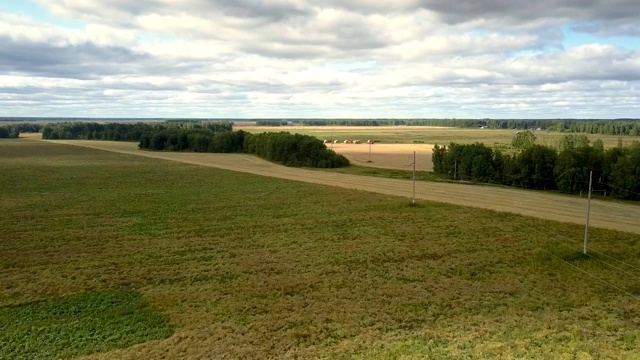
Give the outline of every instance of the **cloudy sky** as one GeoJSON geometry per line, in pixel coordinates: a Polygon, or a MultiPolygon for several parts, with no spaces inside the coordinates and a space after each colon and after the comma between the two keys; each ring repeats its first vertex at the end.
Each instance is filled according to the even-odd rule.
{"type": "Polygon", "coordinates": [[[358,118],[597,118],[640,117],[640,0],[392,0],[49,0],[1,0],[0,5],[0,116],[136,117],[325,118],[353,117],[358,118]]]}

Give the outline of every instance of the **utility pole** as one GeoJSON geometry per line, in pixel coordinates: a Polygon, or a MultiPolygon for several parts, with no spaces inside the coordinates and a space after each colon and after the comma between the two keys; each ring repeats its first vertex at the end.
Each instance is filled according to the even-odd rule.
{"type": "Polygon", "coordinates": [[[585,231],[584,238],[583,253],[587,255],[588,234],[589,221],[590,211],[590,203],[592,188],[592,177],[593,173],[591,170],[590,172],[589,188],[588,195],[586,218],[585,231]]]}
{"type": "Polygon", "coordinates": [[[371,147],[372,141],[370,140],[368,140],[369,149],[368,162],[371,162],[371,147]]]}
{"type": "Polygon", "coordinates": [[[415,192],[416,194],[415,190],[416,172],[416,153],[414,150],[413,167],[413,194],[412,203],[416,204],[415,203],[415,192]]]}

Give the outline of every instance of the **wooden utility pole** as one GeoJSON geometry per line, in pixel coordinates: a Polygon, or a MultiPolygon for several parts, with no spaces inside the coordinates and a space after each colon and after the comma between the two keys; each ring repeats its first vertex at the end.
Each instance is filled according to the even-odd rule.
{"type": "Polygon", "coordinates": [[[586,220],[584,238],[583,253],[587,255],[588,235],[589,220],[590,214],[590,203],[592,188],[592,179],[593,171],[590,171],[589,189],[588,194],[587,208],[586,215],[586,220]]]}
{"type": "Polygon", "coordinates": [[[414,150],[413,167],[413,194],[412,203],[415,203],[416,191],[415,191],[416,173],[416,153],[414,150]]]}

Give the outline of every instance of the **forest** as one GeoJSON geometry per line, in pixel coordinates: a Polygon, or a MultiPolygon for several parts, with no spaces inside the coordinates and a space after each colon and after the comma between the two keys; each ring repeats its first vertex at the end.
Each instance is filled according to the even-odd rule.
{"type": "Polygon", "coordinates": [[[349,161],[344,157],[326,148],[322,141],[312,136],[282,132],[276,132],[252,134],[242,131],[222,131],[216,132],[199,129],[195,130],[186,130],[173,129],[144,133],[141,138],[139,148],[160,151],[186,151],[224,153],[245,153],[254,154],[262,158],[288,166],[303,167],[335,168],[349,165],[349,161]]]}
{"type": "Polygon", "coordinates": [[[256,126],[269,126],[273,127],[284,126],[288,125],[288,122],[285,120],[257,120],[256,122],[256,126]]]}
{"type": "Polygon", "coordinates": [[[43,139],[71,139],[125,141],[138,141],[141,149],[160,151],[182,151],[228,153],[248,153],[257,155],[262,158],[289,166],[331,168],[348,166],[349,162],[346,158],[326,148],[322,141],[314,137],[286,132],[253,134],[242,131],[233,131],[233,124],[229,122],[199,122],[186,120],[157,123],[95,123],[67,122],[48,124],[42,129],[43,139]]]}
{"type": "Polygon", "coordinates": [[[597,140],[591,145],[585,135],[570,134],[564,137],[557,148],[531,143],[527,144],[518,152],[510,156],[481,143],[469,144],[460,144],[452,143],[447,146],[435,146],[432,157],[435,173],[445,175],[448,179],[498,184],[530,189],[557,190],[568,193],[586,192],[589,188],[589,173],[593,171],[593,190],[604,195],[629,200],[640,200],[640,142],[627,147],[619,146],[605,150],[601,141],[597,140]]]}
{"type": "MultiPolygon", "coordinates": [[[[433,154],[434,171],[451,179],[508,185],[525,188],[555,190],[571,193],[587,191],[590,169],[594,174],[594,189],[621,199],[640,200],[640,145],[636,143],[627,147],[620,146],[605,150],[600,140],[590,144],[587,136],[573,133],[564,136],[558,148],[535,144],[535,135],[528,131],[520,131],[511,145],[519,152],[509,155],[480,143],[466,145],[453,143],[448,146],[435,146],[433,154]]],[[[21,132],[42,132],[44,139],[73,139],[127,141],[137,141],[142,149],[162,151],[182,151],[255,154],[263,158],[289,166],[334,167],[348,166],[349,162],[346,158],[327,149],[321,141],[313,137],[283,132],[275,133],[249,134],[243,131],[234,131],[232,122],[200,122],[184,120],[170,122],[130,123],[63,122],[44,125],[29,123],[19,123],[0,126],[0,138],[17,138],[21,132]]],[[[355,124],[374,126],[389,123],[411,125],[442,125],[441,121],[446,121],[450,125],[470,127],[481,126],[524,128],[542,128],[568,132],[577,132],[638,135],[640,128],[640,122],[632,121],[515,120],[431,120],[419,120],[311,120],[315,125],[355,124]]]]}
{"type": "MultiPolygon", "coordinates": [[[[257,126],[284,126],[289,124],[307,126],[434,126],[468,128],[514,129],[537,129],[557,132],[640,136],[640,119],[600,120],[572,119],[315,119],[293,120],[260,119],[255,121],[257,126]]],[[[142,133],[150,129],[160,128],[166,130],[174,126],[186,128],[190,126],[231,126],[232,122],[224,121],[209,121],[198,119],[169,119],[164,121],[152,122],[137,122],[133,128],[131,122],[109,123],[66,121],[49,124],[43,127],[46,132],[47,139],[65,139],[69,138],[88,139],[137,141],[142,133]]],[[[38,132],[31,129],[35,128],[40,129],[41,125],[29,123],[0,126],[0,137],[16,137],[16,132],[38,132]]]]}
{"type": "Polygon", "coordinates": [[[333,168],[348,166],[350,161],[343,156],[335,153],[333,150],[327,149],[323,142],[315,137],[299,134],[291,134],[287,132],[265,132],[257,134],[246,134],[244,141],[244,152],[257,155],[268,160],[280,163],[287,166],[306,167],[333,168]]]}
{"type": "Polygon", "coordinates": [[[18,138],[21,133],[39,133],[41,126],[37,124],[27,123],[19,123],[17,124],[11,124],[3,126],[0,126],[0,138],[18,138]]]}
{"type": "Polygon", "coordinates": [[[84,122],[64,122],[47,124],[42,128],[43,139],[71,139],[94,140],[123,141],[140,141],[143,134],[167,131],[192,131],[194,132],[203,131],[207,132],[232,131],[232,123],[228,122],[203,122],[195,123],[187,121],[182,121],[178,122],[138,123],[106,123],[84,122]]]}
{"type": "Polygon", "coordinates": [[[469,128],[478,128],[485,127],[495,129],[536,129],[561,132],[612,135],[623,135],[640,136],[640,120],[617,121],[609,120],[577,120],[555,119],[528,120],[524,119],[381,119],[373,120],[367,119],[363,120],[353,119],[337,119],[335,120],[298,120],[298,124],[306,126],[435,126],[469,128]]]}

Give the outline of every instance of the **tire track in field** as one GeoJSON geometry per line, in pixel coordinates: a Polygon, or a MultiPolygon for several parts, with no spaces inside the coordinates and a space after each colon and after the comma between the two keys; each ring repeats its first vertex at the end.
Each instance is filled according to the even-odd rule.
{"type": "MultiPolygon", "coordinates": [[[[136,143],[74,140],[70,141],[56,140],[47,142],[87,147],[95,149],[204,166],[249,173],[264,176],[372,192],[396,196],[411,197],[413,186],[411,180],[380,178],[285,167],[245,154],[184,153],[172,152],[154,152],[139,150],[136,143]]],[[[416,198],[426,200],[514,213],[546,219],[580,224],[584,224],[586,204],[583,198],[518,189],[488,186],[427,182],[416,182],[416,198]]],[[[592,200],[590,225],[605,228],[636,233],[640,234],[640,206],[610,201],[592,200]]]]}

